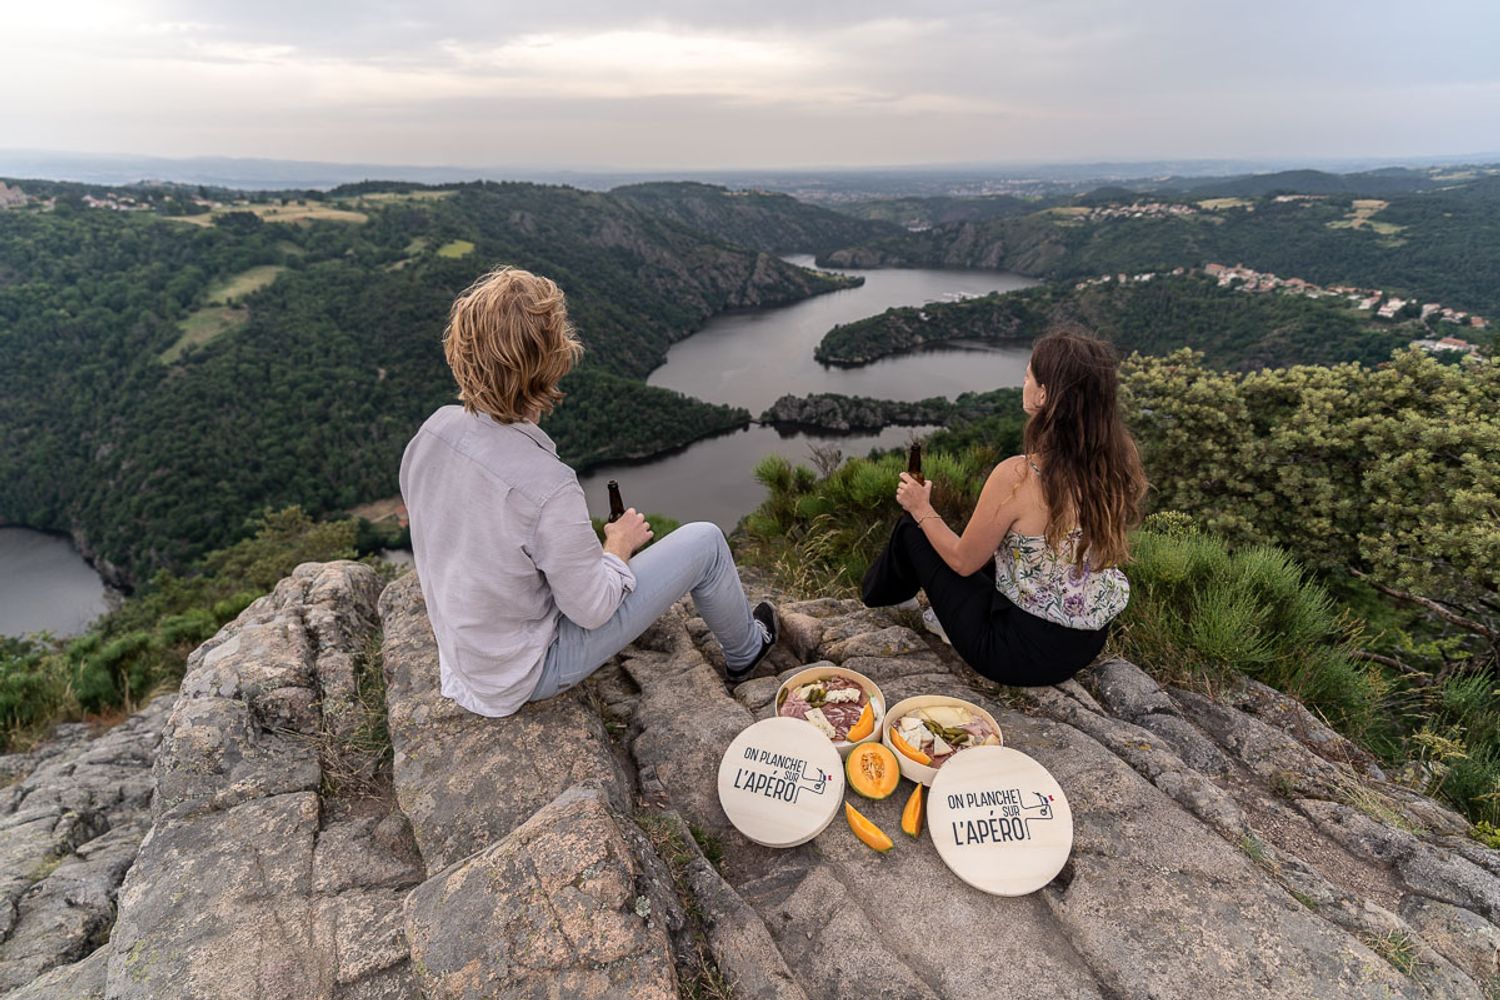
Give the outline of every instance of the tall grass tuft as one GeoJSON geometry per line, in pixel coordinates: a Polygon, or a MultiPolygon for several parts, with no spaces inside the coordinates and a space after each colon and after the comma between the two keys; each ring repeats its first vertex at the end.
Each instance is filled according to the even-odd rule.
{"type": "Polygon", "coordinates": [[[1358,629],[1321,586],[1310,580],[1287,553],[1270,545],[1231,550],[1223,540],[1170,521],[1160,529],[1154,517],[1132,537],[1132,561],[1127,570],[1132,589],[1131,603],[1121,617],[1117,641],[1123,654],[1150,670],[1173,680],[1204,672],[1222,677],[1238,671],[1292,694],[1349,733],[1365,737],[1377,720],[1384,687],[1375,673],[1352,656],[1358,629]]]}

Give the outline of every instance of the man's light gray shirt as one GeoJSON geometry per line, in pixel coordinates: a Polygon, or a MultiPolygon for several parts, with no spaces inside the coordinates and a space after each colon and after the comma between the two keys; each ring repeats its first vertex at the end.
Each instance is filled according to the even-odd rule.
{"type": "Polygon", "coordinates": [[[604,551],[591,525],[584,496],[574,471],[558,458],[551,438],[532,422],[504,423],[450,404],[432,414],[405,448],[398,479],[408,512],[416,570],[438,646],[442,693],[470,711],[492,717],[512,714],[526,702],[536,684],[562,615],[588,630],[607,623],[636,581],[626,562],[604,551]]]}

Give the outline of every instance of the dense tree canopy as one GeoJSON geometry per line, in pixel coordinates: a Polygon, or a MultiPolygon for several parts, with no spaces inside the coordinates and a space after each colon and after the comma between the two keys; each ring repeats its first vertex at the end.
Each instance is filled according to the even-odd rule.
{"type": "Polygon", "coordinates": [[[1249,293],[1217,286],[1216,281],[1196,274],[1157,273],[1148,281],[1049,285],[955,302],[900,308],[831,329],[815,352],[827,364],[854,365],[924,346],[959,339],[1005,344],[1028,344],[1058,322],[1079,322],[1115,343],[1124,352],[1165,353],[1185,346],[1201,351],[1210,365],[1243,370],[1307,363],[1379,362],[1415,338],[1438,335],[1417,321],[1391,322],[1354,310],[1344,298],[1311,299],[1295,293],[1249,293]]]}
{"type": "Polygon", "coordinates": [[[1271,540],[1315,567],[1357,574],[1389,591],[1410,595],[1450,624],[1459,624],[1492,646],[1500,646],[1500,369],[1489,363],[1445,365],[1418,351],[1399,351],[1390,363],[1373,369],[1356,364],[1232,374],[1207,368],[1199,355],[1184,351],[1165,357],[1132,357],[1126,367],[1127,399],[1153,485],[1153,505],[1199,516],[1208,528],[1236,542],[1271,540]]]}

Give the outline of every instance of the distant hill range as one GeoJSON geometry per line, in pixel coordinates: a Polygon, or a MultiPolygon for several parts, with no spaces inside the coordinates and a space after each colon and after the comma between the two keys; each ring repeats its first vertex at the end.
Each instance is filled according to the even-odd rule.
{"type": "Polygon", "coordinates": [[[864,220],[798,201],[787,195],[760,191],[732,191],[722,187],[692,182],[638,184],[614,188],[609,194],[621,201],[738,245],[774,252],[822,253],[855,243],[901,234],[902,229],[891,221],[864,220]]]}
{"type": "Polygon", "coordinates": [[[819,256],[820,265],[839,267],[938,267],[1003,269],[1047,279],[1070,280],[1106,273],[1198,267],[1213,261],[1236,262],[1325,284],[1355,284],[1436,300],[1489,315],[1500,314],[1500,171],[1488,167],[1445,171],[1380,171],[1342,176],[1302,170],[1150,192],[1111,187],[1075,197],[1038,200],[1026,214],[997,214],[994,207],[977,199],[969,212],[952,198],[933,203],[869,203],[857,208],[861,216],[879,216],[882,204],[900,205],[893,215],[907,219],[916,231],[853,245],[819,256]]]}

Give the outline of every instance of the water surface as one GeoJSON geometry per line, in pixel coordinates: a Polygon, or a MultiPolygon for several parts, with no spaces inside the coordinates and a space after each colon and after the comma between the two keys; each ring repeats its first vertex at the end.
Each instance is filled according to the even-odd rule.
{"type": "Polygon", "coordinates": [[[796,434],[783,435],[771,427],[758,425],[694,443],[676,453],[644,463],[600,466],[580,477],[593,516],[604,517],[608,514],[607,480],[618,479],[626,505],[648,513],[668,515],[680,521],[707,520],[718,524],[727,532],[766,498],[766,491],[753,477],[753,468],[764,456],[779,453],[796,464],[813,465],[811,448],[826,445],[840,449],[844,457],[866,456],[872,448],[888,449],[902,446],[934,428],[889,427],[878,434],[844,436],[796,434]]]}
{"type": "MultiPolygon", "coordinates": [[[[1030,349],[969,344],[940,347],[885,359],[859,368],[826,367],[813,358],[813,349],[833,326],[873,316],[893,307],[919,305],[1030,287],[1037,282],[1006,272],[915,269],[854,271],[840,268],[840,273],[863,275],[863,286],[821,295],[785,306],[727,314],[711,319],[704,329],[671,347],[665,363],[649,375],[648,384],[675,389],[704,400],[744,407],[757,416],[784,394],[837,393],[906,401],[1021,385],[1030,349]]],[[[787,260],[811,267],[812,256],[788,256],[787,260]]]]}
{"type": "Polygon", "coordinates": [[[59,638],[81,634],[93,620],[107,611],[106,589],[101,579],[65,537],[16,526],[0,526],[0,635],[18,636],[46,630],[59,638]]]}

